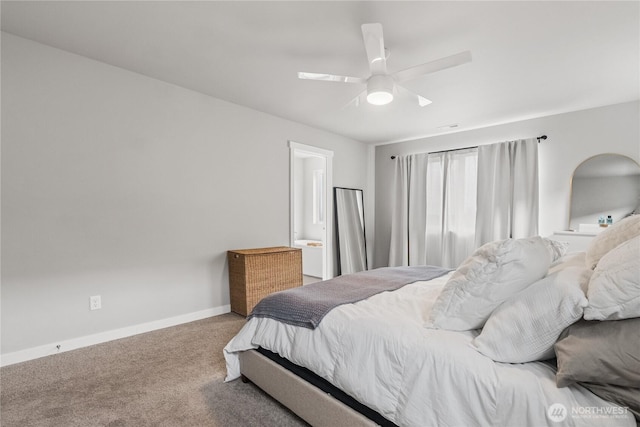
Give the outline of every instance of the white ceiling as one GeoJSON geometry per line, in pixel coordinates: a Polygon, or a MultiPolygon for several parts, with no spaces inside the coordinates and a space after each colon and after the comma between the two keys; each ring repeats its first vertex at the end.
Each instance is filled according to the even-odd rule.
{"type": "Polygon", "coordinates": [[[462,130],[640,99],[640,3],[636,1],[540,2],[429,1],[391,2],[304,1],[300,2],[142,1],[43,1],[2,1],[1,30],[242,105],[369,143],[393,142],[444,133],[439,127],[457,123],[462,130]],[[297,80],[297,71],[303,71],[367,77],[368,67],[360,26],[374,21],[383,24],[385,43],[390,52],[387,69],[392,72],[467,50],[472,52],[473,62],[409,81],[404,86],[434,102],[422,109],[407,99],[398,99],[386,106],[343,107],[364,88],[354,84],[297,80]]]}

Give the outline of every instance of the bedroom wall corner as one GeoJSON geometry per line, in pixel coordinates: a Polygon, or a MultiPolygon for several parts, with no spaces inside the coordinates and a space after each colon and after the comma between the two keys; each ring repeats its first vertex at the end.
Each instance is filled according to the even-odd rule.
{"type": "Polygon", "coordinates": [[[363,143],[269,115],[135,73],[2,32],[2,156],[1,160],[2,210],[2,243],[1,355],[14,354],[62,342],[85,342],[83,337],[110,336],[111,331],[135,330],[136,325],[153,325],[166,319],[189,319],[192,313],[206,313],[229,305],[226,253],[228,249],[289,245],[289,139],[334,151],[334,185],[367,188],[367,146],[363,143]],[[102,296],[102,310],[89,311],[89,296],[102,296]]]}

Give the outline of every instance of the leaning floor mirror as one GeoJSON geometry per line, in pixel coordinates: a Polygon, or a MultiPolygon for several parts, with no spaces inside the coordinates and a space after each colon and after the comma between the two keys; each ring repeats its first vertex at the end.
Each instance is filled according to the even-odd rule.
{"type": "Polygon", "coordinates": [[[337,265],[338,275],[350,274],[368,269],[367,262],[364,215],[363,192],[361,189],[357,189],[334,187],[335,224],[337,239],[337,265]]]}

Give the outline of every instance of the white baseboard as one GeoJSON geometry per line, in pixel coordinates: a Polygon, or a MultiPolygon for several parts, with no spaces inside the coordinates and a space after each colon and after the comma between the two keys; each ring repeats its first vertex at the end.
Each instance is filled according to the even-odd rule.
{"type": "Polygon", "coordinates": [[[223,314],[230,312],[230,305],[222,306],[155,321],[140,324],[81,337],[0,355],[0,366],[6,366],[85,347],[152,331],[207,318],[223,314]]]}

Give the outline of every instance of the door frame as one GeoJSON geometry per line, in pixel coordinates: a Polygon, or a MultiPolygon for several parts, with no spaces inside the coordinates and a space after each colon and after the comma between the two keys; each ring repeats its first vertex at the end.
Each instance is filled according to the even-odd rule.
{"type": "Polygon", "coordinates": [[[332,191],[333,187],[332,172],[332,167],[333,151],[295,142],[290,140],[289,142],[290,154],[290,180],[290,246],[294,247],[295,209],[295,194],[294,190],[295,168],[295,159],[297,153],[305,154],[324,158],[325,162],[324,185],[324,206],[325,210],[324,215],[325,220],[323,254],[323,281],[333,277],[333,202],[332,191]]]}

